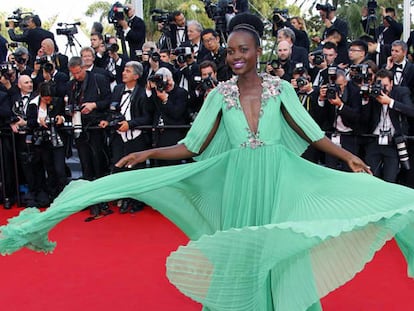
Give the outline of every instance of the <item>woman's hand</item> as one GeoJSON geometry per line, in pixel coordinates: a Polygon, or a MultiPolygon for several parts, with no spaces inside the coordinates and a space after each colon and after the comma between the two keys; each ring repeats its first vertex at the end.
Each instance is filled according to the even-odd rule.
{"type": "Polygon", "coordinates": [[[139,163],[145,162],[149,157],[148,151],[141,151],[143,152],[139,152],[131,153],[124,157],[119,160],[115,165],[116,167],[121,168],[123,167],[130,168],[139,163]]]}
{"type": "Polygon", "coordinates": [[[363,172],[368,173],[372,175],[373,174],[368,165],[363,162],[360,158],[354,155],[352,155],[347,161],[346,160],[347,164],[353,172],[363,172]]]}

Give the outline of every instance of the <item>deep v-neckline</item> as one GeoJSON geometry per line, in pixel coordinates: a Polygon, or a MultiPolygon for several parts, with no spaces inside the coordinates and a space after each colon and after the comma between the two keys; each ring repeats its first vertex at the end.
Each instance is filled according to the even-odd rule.
{"type": "MultiPolygon", "coordinates": [[[[237,100],[240,107],[241,112],[243,115],[245,122],[250,133],[254,135],[258,135],[259,131],[260,121],[261,116],[263,112],[263,103],[262,99],[263,93],[263,82],[261,82],[260,86],[261,90],[259,98],[260,101],[258,109],[257,114],[257,120],[251,120],[254,121],[250,123],[247,115],[245,111],[244,107],[241,103],[240,97],[241,97],[240,93],[240,89],[238,87],[238,96],[237,100]],[[255,128],[251,127],[255,125],[255,128]]],[[[253,114],[257,112],[253,110],[253,114]]],[[[239,86],[236,83],[237,87],[239,86]]],[[[253,116],[254,119],[254,115],[253,116]]]]}

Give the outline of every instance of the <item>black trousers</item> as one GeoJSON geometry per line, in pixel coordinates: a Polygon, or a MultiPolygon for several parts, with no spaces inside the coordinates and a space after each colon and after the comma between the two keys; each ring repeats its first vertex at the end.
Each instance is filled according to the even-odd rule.
{"type": "MultiPolygon", "coordinates": [[[[340,134],[340,141],[342,148],[354,154],[358,154],[358,141],[357,136],[350,134],[340,134]]],[[[327,154],[325,160],[326,166],[331,168],[336,169],[343,171],[351,171],[350,169],[346,163],[332,156],[327,154]]],[[[331,135],[328,136],[331,138],[331,135]]]]}
{"type": "Polygon", "coordinates": [[[389,145],[379,145],[377,139],[373,138],[366,146],[366,155],[365,159],[367,164],[370,166],[372,171],[374,175],[386,181],[395,183],[397,181],[397,177],[399,170],[399,159],[396,146],[393,142],[389,145]]]}
{"type": "MultiPolygon", "coordinates": [[[[110,148],[111,150],[111,172],[116,173],[122,171],[128,170],[130,169],[116,167],[115,164],[123,157],[131,153],[146,150],[150,147],[148,143],[148,139],[142,134],[133,140],[125,142],[122,139],[121,135],[114,133],[111,138],[110,148]]],[[[140,163],[133,168],[144,168],[146,164],[144,163],[140,163]]]]}
{"type": "Polygon", "coordinates": [[[84,179],[89,180],[93,180],[105,176],[108,172],[108,157],[106,144],[105,135],[104,131],[100,129],[90,129],[82,132],[79,138],[75,138],[75,145],[78,151],[78,155],[80,160],[83,176],[84,179]]]}

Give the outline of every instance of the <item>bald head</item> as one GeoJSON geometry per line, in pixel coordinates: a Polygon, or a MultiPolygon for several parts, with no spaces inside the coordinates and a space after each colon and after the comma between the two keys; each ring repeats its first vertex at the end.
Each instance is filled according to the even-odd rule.
{"type": "Polygon", "coordinates": [[[26,95],[32,93],[33,89],[33,83],[31,78],[27,75],[21,75],[18,80],[18,87],[23,95],[26,95]]]}
{"type": "Polygon", "coordinates": [[[53,55],[55,51],[55,45],[52,39],[48,38],[45,38],[41,43],[41,50],[43,51],[44,55],[53,55]]]}
{"type": "Polygon", "coordinates": [[[287,41],[280,41],[278,44],[277,48],[278,58],[283,61],[285,61],[289,59],[291,55],[291,44],[287,41]]]}

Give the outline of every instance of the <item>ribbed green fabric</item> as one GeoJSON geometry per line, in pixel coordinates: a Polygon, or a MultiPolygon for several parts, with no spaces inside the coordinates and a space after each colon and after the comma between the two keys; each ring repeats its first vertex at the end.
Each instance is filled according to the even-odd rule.
{"type": "Polygon", "coordinates": [[[298,156],[307,145],[288,125],[281,114],[282,103],[294,120],[312,141],[318,140],[324,135],[300,104],[292,88],[288,83],[264,75],[263,80],[262,113],[256,135],[248,130],[246,119],[238,102],[236,80],[221,84],[211,93],[183,143],[194,152],[198,152],[219,114],[222,119],[216,136],[197,162],[178,166],[139,170],[107,176],[92,182],[82,181],[72,182],[46,211],[41,213],[34,209],[27,209],[0,229],[0,253],[9,254],[24,246],[36,250],[51,251],[55,245],[46,238],[50,229],[67,216],[95,203],[127,197],[139,199],[154,207],[180,227],[193,240],[186,246],[182,246],[167,259],[167,273],[170,280],[185,294],[204,305],[205,310],[293,311],[316,310],[320,308],[318,300],[353,277],[387,241],[395,235],[409,263],[409,273],[413,275],[414,190],[397,185],[387,183],[366,174],[346,173],[327,169],[304,160],[298,156]]]}

